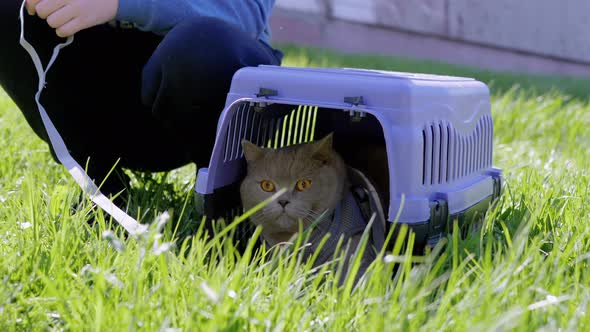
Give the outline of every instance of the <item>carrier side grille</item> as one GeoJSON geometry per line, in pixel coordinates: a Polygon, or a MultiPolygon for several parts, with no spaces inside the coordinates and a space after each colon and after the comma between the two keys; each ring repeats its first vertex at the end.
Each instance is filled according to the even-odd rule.
{"type": "Polygon", "coordinates": [[[493,126],[491,115],[485,115],[478,122],[472,134],[466,136],[459,134],[455,128],[449,123],[444,121],[429,124],[423,128],[422,133],[423,146],[422,185],[434,185],[448,183],[475,173],[492,166],[493,126]]]}
{"type": "Polygon", "coordinates": [[[313,141],[315,134],[315,129],[318,107],[306,106],[301,105],[297,107],[287,115],[280,117],[272,117],[272,114],[264,115],[258,113],[248,104],[242,104],[235,112],[232,116],[228,124],[223,156],[224,162],[240,159],[243,155],[241,144],[242,139],[246,139],[255,144],[270,148],[276,148],[313,141]]]}

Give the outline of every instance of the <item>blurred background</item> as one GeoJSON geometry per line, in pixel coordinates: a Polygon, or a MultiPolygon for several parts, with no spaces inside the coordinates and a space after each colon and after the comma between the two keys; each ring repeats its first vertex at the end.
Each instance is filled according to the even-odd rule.
{"type": "Polygon", "coordinates": [[[273,42],[321,47],[342,52],[373,54],[437,61],[487,70],[534,74],[582,77],[590,74],[590,37],[588,30],[590,19],[590,1],[584,0],[557,1],[553,0],[496,0],[492,1],[454,0],[278,0],[271,19],[273,42]]]}

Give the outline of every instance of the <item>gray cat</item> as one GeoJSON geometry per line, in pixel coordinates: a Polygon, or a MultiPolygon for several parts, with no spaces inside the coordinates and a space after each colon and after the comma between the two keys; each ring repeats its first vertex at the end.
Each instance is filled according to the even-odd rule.
{"type": "MultiPolygon", "coordinates": [[[[346,218],[346,222],[333,217],[349,209],[353,213],[344,213],[348,216],[358,212],[351,200],[349,176],[350,172],[342,158],[332,147],[332,133],[322,139],[311,143],[295,145],[279,149],[261,148],[247,140],[241,141],[248,167],[247,175],[241,184],[240,191],[243,206],[245,210],[249,210],[284,187],[287,191],[276,200],[269,203],[250,218],[251,222],[262,227],[262,239],[271,246],[287,242],[297,234],[301,223],[304,231],[312,226],[309,239],[313,251],[325,235],[331,233],[328,242],[323,246],[314,265],[325,263],[333,257],[335,247],[340,237],[344,237],[344,244],[350,243],[345,258],[349,259],[361,241],[362,232],[366,226],[366,221],[352,222],[346,218]]],[[[361,274],[377,255],[369,242],[362,257],[361,274]]]]}

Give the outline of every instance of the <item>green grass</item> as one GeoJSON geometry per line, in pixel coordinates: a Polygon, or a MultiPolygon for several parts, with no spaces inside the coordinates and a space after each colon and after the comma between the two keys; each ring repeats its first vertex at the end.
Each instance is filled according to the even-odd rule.
{"type": "Polygon", "coordinates": [[[494,73],[434,63],[381,57],[345,56],[319,50],[286,47],[285,65],[361,67],[470,76],[491,83],[493,116],[495,122],[494,163],[505,171],[506,187],[498,206],[486,218],[484,230],[463,240],[451,233],[445,246],[424,257],[414,257],[395,251],[373,266],[368,280],[352,291],[349,283],[339,288],[310,272],[310,267],[287,253],[248,250],[240,255],[226,237],[221,236],[206,242],[198,226],[200,221],[191,204],[194,165],[166,174],[138,175],[134,184],[133,211],[149,222],[162,212],[170,209],[171,219],[164,224],[163,239],[155,235],[156,222],[149,236],[126,240],[118,234],[102,236],[108,228],[108,218],[85,203],[72,210],[80,191],[62,168],[51,161],[47,146],[37,139],[6,94],[0,94],[0,260],[0,330],[221,330],[227,331],[248,330],[274,331],[287,330],[375,331],[392,330],[587,330],[590,326],[587,313],[590,296],[589,176],[590,108],[587,98],[590,82],[582,80],[494,73]],[[95,215],[98,227],[88,227],[86,220],[95,215]],[[164,244],[176,241],[172,249],[164,244]]]}

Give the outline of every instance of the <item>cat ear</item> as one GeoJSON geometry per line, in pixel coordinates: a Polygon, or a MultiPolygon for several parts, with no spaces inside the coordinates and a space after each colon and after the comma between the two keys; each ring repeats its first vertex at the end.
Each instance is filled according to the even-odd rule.
{"type": "Polygon", "coordinates": [[[312,144],[312,151],[311,155],[313,159],[319,160],[325,163],[329,161],[332,155],[333,151],[333,132],[323,138],[313,143],[312,144]]]}
{"type": "Polygon", "coordinates": [[[245,139],[244,138],[241,142],[242,148],[243,148],[244,156],[247,162],[252,162],[261,158],[263,152],[262,148],[261,148],[256,145],[245,139]]]}

